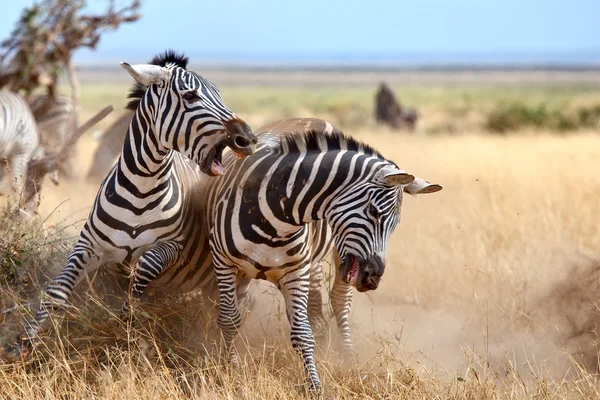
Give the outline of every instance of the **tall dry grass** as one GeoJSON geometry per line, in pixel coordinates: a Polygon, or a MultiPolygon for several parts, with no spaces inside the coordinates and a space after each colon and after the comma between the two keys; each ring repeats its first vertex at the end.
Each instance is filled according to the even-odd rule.
{"type": "MultiPolygon", "coordinates": [[[[478,135],[432,137],[399,135],[382,129],[364,129],[346,132],[370,143],[407,171],[444,186],[443,192],[404,199],[402,221],[390,243],[386,272],[378,291],[356,295],[352,315],[358,363],[348,368],[338,361],[336,329],[332,326],[319,341],[317,366],[329,398],[382,399],[463,398],[467,399],[542,398],[600,398],[596,374],[598,364],[596,335],[600,270],[600,174],[600,136],[591,131],[563,137],[543,133],[502,137],[478,135]]],[[[15,399],[88,398],[129,399],[179,398],[286,399],[302,397],[304,375],[299,357],[293,353],[287,337],[288,327],[279,293],[263,282],[254,284],[260,303],[248,316],[236,346],[242,355],[242,367],[233,371],[222,363],[212,307],[196,297],[144,305],[134,324],[121,323],[113,313],[123,299],[108,276],[83,284],[76,301],[47,333],[32,362],[15,365],[0,364],[0,398],[15,399]]],[[[20,226],[3,221],[3,264],[19,269],[30,268],[34,275],[18,274],[18,283],[3,287],[2,336],[10,341],[20,319],[27,313],[42,284],[62,267],[70,246],[95,196],[96,186],[82,182],[57,187],[45,185],[41,211],[45,225],[20,226]]],[[[96,144],[89,136],[79,146],[78,160],[84,172],[96,144]]]]}

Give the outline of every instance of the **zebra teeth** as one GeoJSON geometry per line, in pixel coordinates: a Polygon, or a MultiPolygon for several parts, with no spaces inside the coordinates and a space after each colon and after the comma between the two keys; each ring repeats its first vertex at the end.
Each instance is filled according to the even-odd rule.
{"type": "Polygon", "coordinates": [[[218,160],[213,160],[212,164],[211,165],[211,171],[214,175],[218,175],[219,176],[224,174],[224,169],[220,162],[216,161],[218,160]]]}
{"type": "Polygon", "coordinates": [[[246,156],[237,152],[233,151],[234,156],[239,160],[244,159],[246,156]]]}

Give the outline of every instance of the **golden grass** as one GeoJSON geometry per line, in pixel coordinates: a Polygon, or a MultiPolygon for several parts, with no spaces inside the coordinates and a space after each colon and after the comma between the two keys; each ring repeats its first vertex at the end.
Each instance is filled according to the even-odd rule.
{"type": "MultiPolygon", "coordinates": [[[[600,138],[595,131],[562,136],[541,132],[500,137],[475,134],[456,136],[402,135],[369,126],[345,132],[368,142],[407,171],[444,186],[442,193],[404,198],[402,221],[390,243],[386,272],[378,291],[356,295],[353,307],[353,335],[357,350],[357,365],[350,368],[340,365],[337,354],[335,326],[319,342],[317,365],[328,398],[369,399],[501,399],[600,398],[597,379],[598,355],[595,328],[599,325],[597,299],[600,287],[600,206],[600,138]]],[[[0,364],[0,398],[25,399],[81,398],[130,399],[289,399],[301,397],[304,375],[300,360],[291,350],[280,295],[263,283],[256,284],[260,304],[248,317],[237,346],[242,355],[242,366],[233,372],[220,362],[213,315],[199,306],[196,298],[170,305],[144,306],[145,315],[131,327],[117,321],[114,312],[122,299],[109,298],[110,307],[100,304],[96,293],[82,289],[78,309],[57,320],[57,333],[51,329],[32,363],[16,366],[0,364]]],[[[64,232],[75,236],[96,194],[96,186],[80,182],[56,187],[45,185],[41,213],[48,218],[45,225],[75,225],[64,232]]],[[[56,272],[68,251],[50,230],[28,262],[40,269],[43,265],[56,272]]],[[[79,145],[78,161],[83,174],[89,164],[96,142],[88,136],[79,145]]],[[[18,316],[8,312],[3,335],[9,339],[18,316]]],[[[240,116],[258,121],[265,115],[248,113],[240,116]]],[[[11,298],[3,295],[6,309],[13,305],[11,298]]],[[[4,233],[4,241],[17,233],[4,233]]]]}

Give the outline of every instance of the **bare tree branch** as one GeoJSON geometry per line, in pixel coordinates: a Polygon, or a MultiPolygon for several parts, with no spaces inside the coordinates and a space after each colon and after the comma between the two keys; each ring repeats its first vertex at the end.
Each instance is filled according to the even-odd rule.
{"type": "Polygon", "coordinates": [[[141,0],[126,0],[127,4],[120,8],[115,7],[115,0],[109,0],[107,10],[102,14],[85,13],[86,0],[40,0],[30,7],[24,9],[20,18],[10,37],[0,42],[0,87],[4,86],[15,92],[23,91],[26,97],[39,86],[45,87],[49,95],[56,96],[58,79],[62,72],[66,72],[72,88],[72,95],[76,105],[78,97],[77,82],[71,61],[73,53],[78,49],[85,47],[95,49],[103,32],[117,29],[121,24],[137,21],[140,17],[141,0]]]}

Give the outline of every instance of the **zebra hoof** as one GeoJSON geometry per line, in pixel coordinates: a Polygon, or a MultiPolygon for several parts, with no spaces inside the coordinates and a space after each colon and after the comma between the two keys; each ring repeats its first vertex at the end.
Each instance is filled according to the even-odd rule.
{"type": "Polygon", "coordinates": [[[345,349],[341,351],[342,367],[344,369],[348,369],[356,365],[356,361],[354,351],[353,349],[345,349]]]}
{"type": "Polygon", "coordinates": [[[323,399],[324,397],[324,392],[320,382],[318,383],[312,382],[308,382],[308,394],[309,398],[314,399],[323,399]]]}
{"type": "Polygon", "coordinates": [[[229,354],[228,359],[228,363],[230,367],[234,370],[239,370],[241,365],[240,364],[239,356],[238,356],[237,352],[233,351],[229,354]]]}

